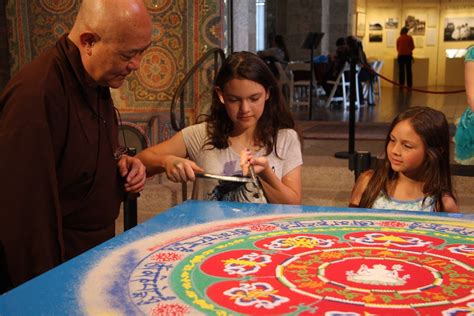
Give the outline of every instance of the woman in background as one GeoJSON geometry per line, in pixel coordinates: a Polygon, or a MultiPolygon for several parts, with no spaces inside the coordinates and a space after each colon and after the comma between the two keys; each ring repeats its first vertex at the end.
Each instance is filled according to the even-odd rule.
{"type": "Polygon", "coordinates": [[[287,47],[286,46],[284,38],[282,35],[275,35],[273,38],[272,42],[271,47],[257,53],[261,58],[272,57],[276,59],[276,61],[280,62],[285,64],[289,62],[290,60],[287,47]]]}
{"type": "Polygon", "coordinates": [[[406,77],[406,82],[408,87],[411,88],[413,80],[412,79],[412,68],[413,58],[412,53],[415,47],[413,39],[408,33],[409,29],[407,27],[403,27],[400,32],[400,36],[397,38],[396,45],[398,54],[399,78],[399,82],[401,86],[405,85],[405,75],[406,77]]]}

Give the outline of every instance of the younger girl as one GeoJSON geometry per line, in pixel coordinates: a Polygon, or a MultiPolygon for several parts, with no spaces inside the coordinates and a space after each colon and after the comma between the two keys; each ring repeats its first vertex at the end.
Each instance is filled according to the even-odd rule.
{"type": "Polygon", "coordinates": [[[366,208],[448,212],[459,212],[452,188],[449,161],[449,130],[447,121],[443,113],[428,107],[412,107],[398,115],[392,123],[386,141],[385,157],[375,171],[371,170],[364,172],[358,179],[353,189],[349,206],[366,208]]]}
{"type": "Polygon", "coordinates": [[[244,201],[295,204],[301,204],[301,170],[302,160],[301,147],[298,135],[294,129],[294,122],[284,103],[277,81],[267,66],[257,55],[247,52],[239,52],[231,55],[225,60],[216,78],[210,114],[203,123],[187,127],[168,140],[143,151],[137,156],[146,166],[148,175],[164,172],[171,181],[178,182],[195,181],[193,192],[193,199],[244,201]],[[207,173],[228,176],[249,175],[249,165],[252,165],[265,196],[257,193],[251,183],[233,182],[196,178],[196,173],[207,173]]]}

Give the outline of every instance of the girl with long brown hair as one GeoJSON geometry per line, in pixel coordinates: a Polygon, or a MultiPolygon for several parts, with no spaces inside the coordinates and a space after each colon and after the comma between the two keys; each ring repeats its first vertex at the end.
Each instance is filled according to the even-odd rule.
{"type": "Polygon", "coordinates": [[[196,181],[193,190],[193,199],[281,203],[286,204],[301,204],[301,171],[302,159],[301,146],[298,134],[294,129],[295,123],[285,104],[276,79],[268,67],[257,55],[247,52],[232,53],[224,62],[216,78],[210,114],[205,118],[204,122],[187,127],[168,140],[145,150],[137,156],[146,166],[148,176],[164,171],[171,181],[178,182],[196,181]],[[203,173],[224,176],[247,176],[253,168],[264,195],[256,194],[247,184],[227,182],[198,178],[195,176],[203,173]]]}
{"type": "Polygon", "coordinates": [[[449,160],[449,128],[445,115],[441,112],[428,107],[412,107],[398,115],[393,121],[386,139],[385,148],[385,156],[376,169],[367,171],[359,176],[352,192],[349,206],[365,208],[447,212],[455,212],[459,211],[452,187],[449,160]]]}

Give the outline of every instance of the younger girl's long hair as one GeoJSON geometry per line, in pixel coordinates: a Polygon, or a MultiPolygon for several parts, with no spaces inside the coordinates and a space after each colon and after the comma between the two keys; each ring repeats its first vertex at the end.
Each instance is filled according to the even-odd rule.
{"type": "Polygon", "coordinates": [[[423,192],[425,196],[433,196],[435,201],[435,211],[444,211],[444,207],[442,203],[442,197],[446,195],[450,196],[455,199],[452,187],[450,168],[449,161],[450,146],[449,135],[449,127],[445,115],[441,112],[428,107],[412,107],[398,115],[391,124],[385,143],[385,157],[378,165],[363,194],[360,202],[359,207],[370,208],[381,191],[384,195],[388,195],[388,189],[390,184],[397,179],[398,173],[392,169],[387,153],[387,149],[390,139],[390,135],[395,126],[401,121],[408,120],[415,131],[419,135],[423,142],[426,150],[424,161],[421,167],[424,178],[423,192]]]}
{"type": "MultiPolygon", "coordinates": [[[[276,79],[269,68],[261,58],[254,54],[249,52],[238,52],[230,55],[224,62],[219,71],[215,81],[215,86],[223,90],[226,83],[234,79],[244,79],[256,82],[264,87],[270,94],[269,98],[265,101],[265,107],[262,115],[257,123],[255,141],[265,148],[266,155],[269,155],[274,149],[277,157],[276,146],[279,129],[290,128],[294,129],[295,124],[291,114],[285,104],[283,96],[276,79]]],[[[221,103],[216,91],[213,92],[210,114],[206,120],[208,124],[207,130],[209,137],[209,141],[205,144],[218,149],[224,149],[229,147],[228,139],[233,130],[233,123],[227,114],[224,104],[221,103]]]]}

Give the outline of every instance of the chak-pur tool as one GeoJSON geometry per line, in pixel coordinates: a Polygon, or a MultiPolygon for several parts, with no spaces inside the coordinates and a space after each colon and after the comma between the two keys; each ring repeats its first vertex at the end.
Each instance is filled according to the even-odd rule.
{"type": "Polygon", "coordinates": [[[255,189],[254,197],[259,199],[261,190],[260,185],[256,176],[253,165],[250,165],[249,168],[250,173],[250,177],[240,176],[230,176],[220,175],[208,173],[202,172],[204,173],[196,172],[195,175],[196,177],[203,178],[209,178],[218,180],[223,181],[231,182],[235,182],[252,183],[255,189]]]}

